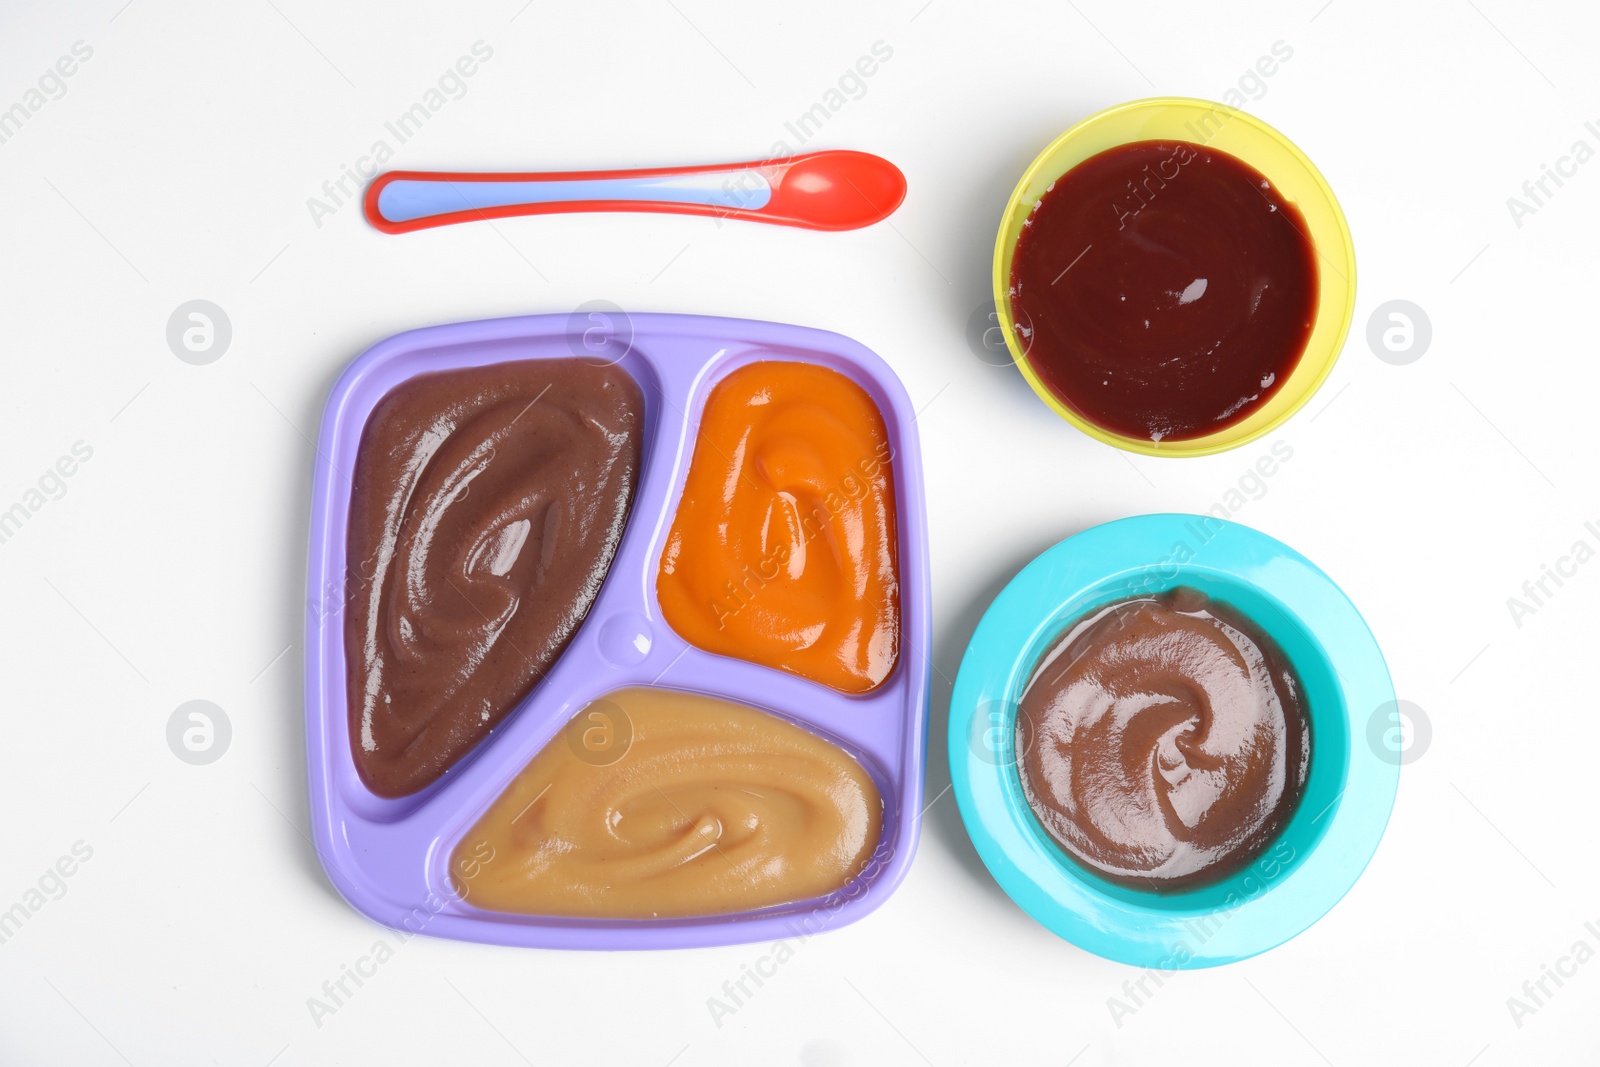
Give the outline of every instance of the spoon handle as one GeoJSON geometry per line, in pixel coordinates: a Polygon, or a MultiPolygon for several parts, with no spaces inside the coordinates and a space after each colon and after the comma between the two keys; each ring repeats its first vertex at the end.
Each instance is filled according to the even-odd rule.
{"type": "Polygon", "coordinates": [[[751,163],[609,171],[526,173],[487,173],[396,171],[380,174],[366,189],[363,211],[373,227],[390,234],[462,222],[526,215],[573,212],[652,212],[725,217],[821,229],[845,229],[872,224],[896,209],[904,194],[904,176],[886,160],[865,153],[835,150],[751,163]]]}

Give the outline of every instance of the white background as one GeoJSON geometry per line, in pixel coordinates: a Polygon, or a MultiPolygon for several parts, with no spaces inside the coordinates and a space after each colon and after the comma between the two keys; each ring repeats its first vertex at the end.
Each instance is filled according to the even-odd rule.
{"type": "Polygon", "coordinates": [[[1581,139],[1600,149],[1594,9],[1488,0],[1402,5],[1394,2],[977,4],[948,0],[785,5],[664,0],[614,10],[544,1],[329,6],[294,0],[9,3],[0,17],[0,108],[11,106],[80,39],[94,54],[0,151],[0,510],[20,501],[78,440],[94,454],[0,549],[0,636],[6,685],[0,763],[0,910],[20,901],[79,840],[94,854],[0,949],[0,1062],[9,1064],[616,1063],[1294,1063],[1593,1063],[1600,1052],[1600,960],[1588,962],[1519,1028],[1506,1003],[1597,922],[1595,603],[1600,561],[1588,562],[1518,627],[1505,602],[1600,522],[1593,464],[1598,161],[1587,163],[1518,228],[1505,202],[1581,139]],[[308,844],[299,676],[311,447],[324,397],[341,365],[383,336],[425,324],[572,308],[594,298],[642,310],[749,316],[832,329],[859,339],[892,363],[920,407],[931,524],[936,637],[927,824],[909,879],[880,912],[805,943],[754,998],[717,1026],[706,1005],[763,947],[619,955],[524,951],[414,938],[318,1027],[306,1000],[389,934],[337,898],[308,844]],[[1091,956],[1041,929],[1002,894],[973,853],[949,793],[943,735],[949,686],[978,615],[1018,567],[1053,542],[1105,519],[1221,502],[1276,438],[1294,455],[1235,516],[1299,548],[1343,584],[1385,646],[1399,695],[1426,711],[1433,741],[1404,774],[1390,830],[1365,877],[1329,916],[1289,944],[1241,965],[1179,975],[1117,1026],[1107,1003],[1136,972],[1091,956]],[[1133,459],[1082,436],[1047,411],[1014,371],[976,359],[964,330],[985,296],[998,212],[1022,168],[1055,134],[1100,107],[1156,93],[1220,97],[1279,40],[1294,50],[1248,108],[1293,137],[1327,175],[1350,217],[1361,271],[1352,340],[1323,392],[1274,438],[1202,461],[1133,459]],[[759,159],[878,40],[894,54],[807,146],[870,149],[903,168],[911,191],[890,225],[836,235],[668,216],[566,216],[381,236],[348,204],[316,225],[306,205],[480,39],[494,56],[392,161],[405,168],[550,170],[759,159]],[[194,297],[216,301],[232,319],[232,347],[208,367],[180,363],[164,340],[168,314],[194,297]],[[180,763],[164,738],[171,711],[191,698],[216,701],[233,722],[232,747],[209,767],[180,763]],[[1435,330],[1430,350],[1408,367],[1381,363],[1364,339],[1372,309],[1396,297],[1424,307],[1435,330]]]}

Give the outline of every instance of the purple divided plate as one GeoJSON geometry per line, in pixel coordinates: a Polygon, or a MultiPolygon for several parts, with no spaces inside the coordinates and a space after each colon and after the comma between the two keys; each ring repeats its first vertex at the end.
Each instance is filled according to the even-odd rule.
{"type": "Polygon", "coordinates": [[[909,868],[918,835],[923,788],[931,626],[922,474],[911,402],[888,364],[858,342],[830,332],[757,321],[665,314],[631,316],[632,339],[608,338],[597,346],[562,314],[461,323],[409,331],[380,342],[351,363],[335,383],[325,409],[313,475],[305,675],[307,750],[312,833],[323,866],[337,890],[359,911],[382,924],[416,933],[508,945],[597,949],[689,947],[765,941],[819,932],[858,919],[883,903],[909,868]],[[600,593],[572,642],[542,682],[487,738],[437,782],[409,797],[386,800],[365,789],[350,754],[343,641],[347,524],[356,453],[367,418],[385,393],[418,374],[524,359],[597,357],[631,372],[646,398],[641,476],[626,530],[600,593]],[[605,920],[531,916],[486,911],[465,904],[452,885],[446,866],[457,843],[515,777],[573,715],[592,700],[634,685],[655,685],[720,697],[771,712],[831,740],[856,757],[875,780],[885,804],[883,834],[876,852],[853,881],[829,896],[747,912],[685,919],[605,920]],[[859,383],[878,404],[891,441],[898,518],[902,629],[900,659],[887,682],[869,694],[854,697],[787,673],[691,647],[664,622],[654,590],[660,555],[685,479],[701,412],[710,389],[733,369],[762,360],[803,361],[829,366],[859,383]]]}

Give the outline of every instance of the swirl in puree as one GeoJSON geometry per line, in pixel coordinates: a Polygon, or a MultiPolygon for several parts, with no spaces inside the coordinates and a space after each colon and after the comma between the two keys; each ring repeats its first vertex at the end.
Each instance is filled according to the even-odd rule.
{"type": "Polygon", "coordinates": [[[381,400],[365,424],[354,472],[348,534],[346,645],[349,729],[353,759],[364,784],[381,797],[400,797],[419,791],[443,775],[523,700],[562,652],[593,604],[621,537],[638,475],[644,402],[638,385],[622,370],[570,359],[516,361],[421,375],[401,383],[381,400]]]}
{"type": "Polygon", "coordinates": [[[891,674],[899,652],[900,618],[896,520],[890,443],[881,413],[864,389],[837,371],[811,363],[766,361],[736,369],[717,384],[707,399],[681,501],[664,548],[656,589],[664,616],[676,632],[700,649],[784,670],[853,695],[873,690],[891,674]]]}
{"type": "Polygon", "coordinates": [[[1045,830],[1068,854],[1092,872],[1129,888],[1162,891],[1190,888],[1216,881],[1252,862],[1287,824],[1304,793],[1311,753],[1311,734],[1302,685],[1279,647],[1248,618],[1192,589],[1181,588],[1156,596],[1115,602],[1076,622],[1047,652],[1023,691],[1017,719],[1018,768],[1025,797],[1045,830]]]}
{"type": "Polygon", "coordinates": [[[842,888],[865,868],[879,841],[884,813],[880,793],[860,762],[829,741],[766,712],[719,699],[659,688],[630,688],[592,703],[570,721],[513,781],[453,851],[450,870],[458,894],[471,905],[493,911],[553,916],[640,919],[723,914],[812,899],[842,888]]]}

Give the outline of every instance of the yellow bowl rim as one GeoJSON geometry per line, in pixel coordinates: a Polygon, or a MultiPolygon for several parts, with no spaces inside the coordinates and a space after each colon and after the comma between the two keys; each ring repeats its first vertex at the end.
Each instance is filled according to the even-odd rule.
{"type": "Polygon", "coordinates": [[[1091,437],[1129,452],[1162,457],[1191,457],[1218,454],[1254,441],[1283,425],[1318,392],[1341,355],[1353,318],[1357,280],[1353,241],[1344,211],[1328,182],[1312,161],[1285,135],[1259,118],[1225,104],[1192,97],[1151,97],[1122,103],[1091,114],[1074,124],[1044,147],[1020,177],[1001,215],[993,261],[993,294],[999,323],[1013,361],[1036,394],[1062,418],[1091,437]],[[1024,192],[1047,161],[1061,146],[1091,125],[1125,111],[1175,106],[1220,110],[1273,138],[1291,154],[1304,168],[1327,199],[1344,245],[1348,293],[1341,323],[1330,346],[1331,354],[1309,386],[1275,419],[1236,439],[1218,440],[1229,432],[1225,429],[1203,437],[1174,441],[1166,445],[1116,434],[1094,424],[1061,402],[1037,375],[1017,342],[1009,301],[1010,255],[1014,242],[1006,241],[1006,230],[1024,192]]]}

